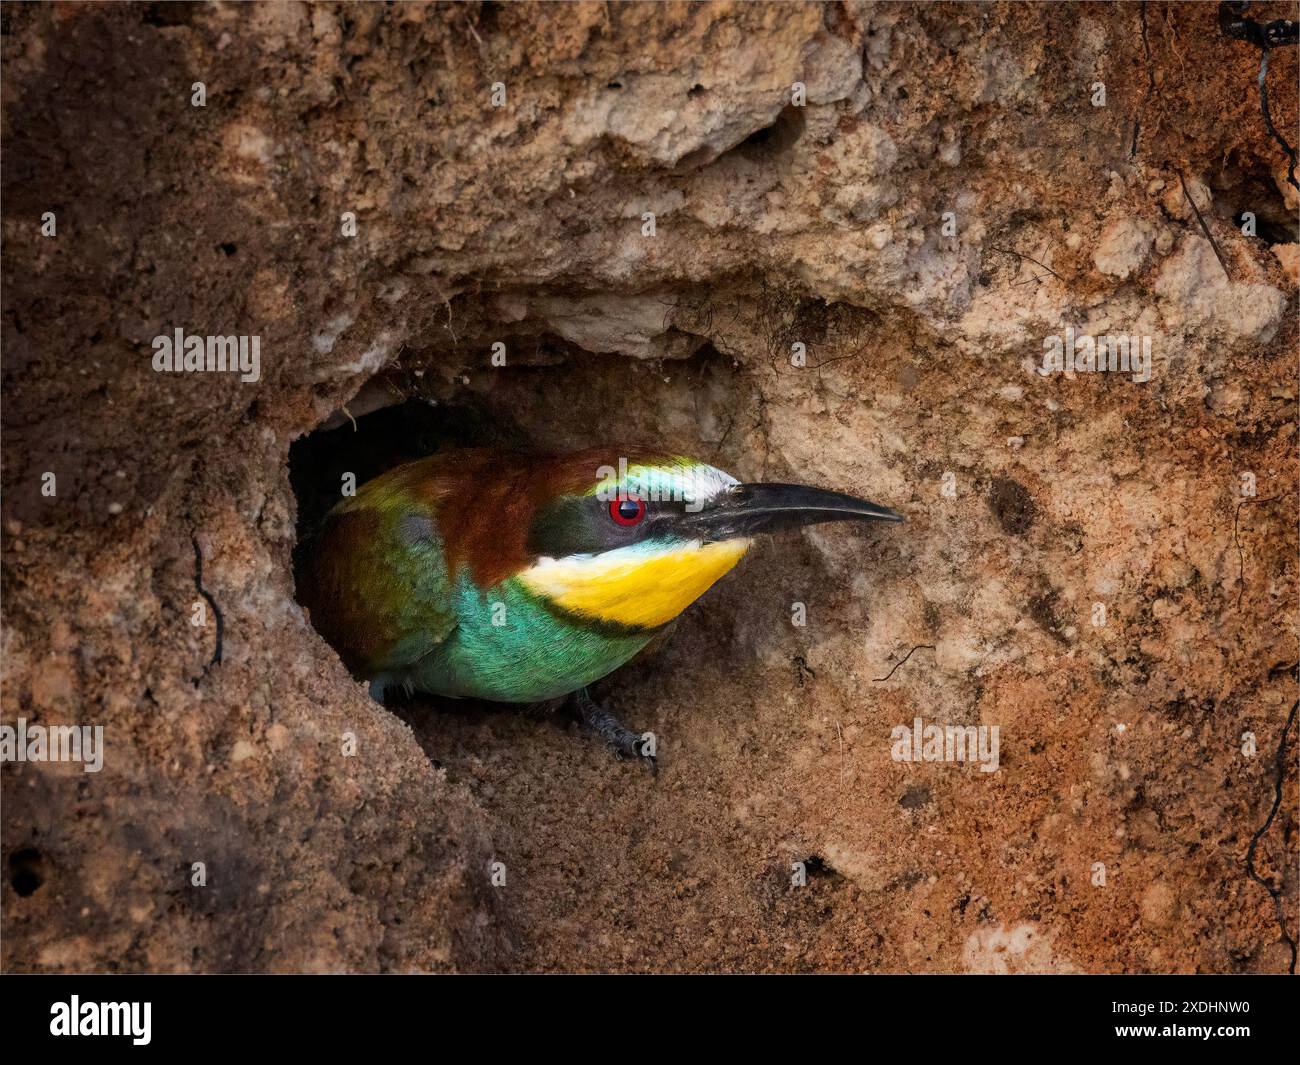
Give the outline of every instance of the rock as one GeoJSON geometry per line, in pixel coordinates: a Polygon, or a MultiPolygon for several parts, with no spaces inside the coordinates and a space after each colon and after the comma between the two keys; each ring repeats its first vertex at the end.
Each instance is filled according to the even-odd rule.
{"type": "Polygon", "coordinates": [[[1075,973],[1081,971],[1067,959],[1058,958],[1053,954],[1050,935],[1044,935],[1043,930],[1025,922],[1008,929],[1004,926],[976,931],[966,941],[963,952],[965,972],[986,974],[1075,973]]]}
{"type": "Polygon", "coordinates": [[[1162,311],[1167,328],[1174,334],[1204,328],[1216,335],[1263,343],[1272,339],[1288,304],[1285,295],[1269,285],[1261,283],[1229,282],[1207,239],[1190,235],[1162,267],[1152,290],[1165,300],[1162,311]]]}
{"type": "Polygon", "coordinates": [[[1290,281],[1293,286],[1300,286],[1300,244],[1293,243],[1271,245],[1271,250],[1281,265],[1284,273],[1290,281]]]}
{"type": "Polygon", "coordinates": [[[1170,218],[1195,222],[1195,212],[1191,204],[1204,215],[1211,209],[1212,197],[1209,188],[1201,179],[1193,175],[1185,175],[1185,182],[1176,179],[1168,183],[1160,201],[1161,205],[1170,218]]]}
{"type": "Polygon", "coordinates": [[[1141,219],[1125,218],[1111,223],[1103,232],[1093,256],[1094,263],[1100,272],[1123,280],[1139,271],[1149,255],[1154,237],[1154,227],[1141,219]]]}

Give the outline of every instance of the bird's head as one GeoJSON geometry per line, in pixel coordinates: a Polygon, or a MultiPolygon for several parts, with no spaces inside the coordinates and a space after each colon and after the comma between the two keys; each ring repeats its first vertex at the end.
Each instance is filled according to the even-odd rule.
{"type": "Polygon", "coordinates": [[[741,559],[756,535],[828,521],[847,520],[903,521],[901,514],[846,494],[794,484],[743,483],[711,465],[688,458],[635,452],[612,455],[606,450],[539,461],[528,481],[531,496],[516,579],[530,592],[557,609],[582,620],[626,630],[651,630],[674,619],[741,559]]]}

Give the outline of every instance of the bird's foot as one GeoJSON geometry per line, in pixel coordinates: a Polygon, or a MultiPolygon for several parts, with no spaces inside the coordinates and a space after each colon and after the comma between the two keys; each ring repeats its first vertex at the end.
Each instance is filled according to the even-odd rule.
{"type": "Polygon", "coordinates": [[[657,763],[653,740],[625,726],[609,711],[593,700],[586,688],[574,692],[573,702],[580,720],[588,728],[597,734],[620,756],[644,759],[651,771],[657,773],[657,763]]]}

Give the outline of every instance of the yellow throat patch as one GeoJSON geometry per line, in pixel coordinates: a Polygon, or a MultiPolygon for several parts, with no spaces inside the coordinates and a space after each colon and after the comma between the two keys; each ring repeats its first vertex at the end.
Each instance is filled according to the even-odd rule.
{"type": "Polygon", "coordinates": [[[597,554],[559,559],[543,558],[517,577],[530,592],[550,600],[567,612],[625,626],[653,628],[671,621],[739,562],[752,543],[746,538],[703,544],[696,543],[649,551],[640,545],[597,554]]]}

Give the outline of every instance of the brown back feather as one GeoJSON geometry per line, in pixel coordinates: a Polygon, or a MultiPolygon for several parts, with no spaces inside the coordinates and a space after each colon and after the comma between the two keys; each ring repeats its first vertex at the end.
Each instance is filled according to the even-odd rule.
{"type": "Polygon", "coordinates": [[[525,568],[533,561],[526,543],[533,518],[541,508],[563,494],[583,493],[599,483],[598,469],[603,466],[618,468],[620,456],[631,465],[641,462],[664,461],[668,456],[646,447],[602,446],[562,455],[546,454],[530,455],[496,452],[459,452],[452,455],[475,456],[470,473],[466,474],[459,458],[451,461],[458,468],[453,483],[438,503],[438,523],[447,551],[449,568],[453,574],[458,566],[466,563],[476,584],[485,589],[525,568]]]}

